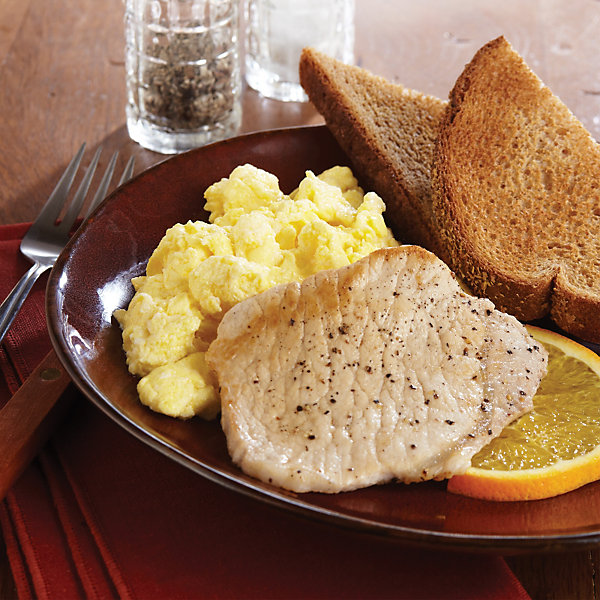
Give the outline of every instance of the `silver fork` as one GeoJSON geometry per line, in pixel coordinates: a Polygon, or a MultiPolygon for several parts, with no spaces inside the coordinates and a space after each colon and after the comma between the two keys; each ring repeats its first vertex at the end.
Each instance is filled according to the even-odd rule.
{"type": "MultiPolygon", "coordinates": [[[[17,284],[0,306],[0,344],[35,282],[43,272],[51,268],[69,239],[69,235],[81,211],[100,157],[101,147],[97,149],[79,186],[70,203],[68,194],[82,159],[85,148],[85,142],[71,161],[36,219],[22,240],[19,250],[34,263],[17,284]],[[66,210],[62,219],[58,219],[64,207],[66,210]]],[[[84,221],[105,196],[114,172],[118,153],[116,151],[111,158],[94,196],[87,210],[83,216],[84,221]]],[[[131,157],[127,164],[119,181],[119,186],[132,176],[135,158],[131,157]]]]}

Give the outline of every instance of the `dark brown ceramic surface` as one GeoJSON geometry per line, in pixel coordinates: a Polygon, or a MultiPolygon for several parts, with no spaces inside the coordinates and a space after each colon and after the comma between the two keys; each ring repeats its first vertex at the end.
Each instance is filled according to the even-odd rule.
{"type": "Polygon", "coordinates": [[[309,494],[300,495],[276,489],[246,476],[230,462],[218,422],[207,423],[199,419],[182,422],[152,412],[138,403],[134,378],[127,373],[119,329],[111,315],[116,308],[125,307],[132,295],[131,277],[143,273],[146,262],[167,228],[178,222],[205,218],[203,192],[210,184],[228,175],[235,166],[248,162],[278,175],[283,191],[289,192],[298,184],[307,168],[317,172],[335,164],[351,164],[325,128],[321,126],[258,133],[234,139],[171,158],[152,168],[112,194],[70,242],[51,273],[48,287],[47,310],[50,333],[57,353],[77,385],[99,407],[123,427],[158,450],[200,474],[240,492],[308,516],[408,542],[484,551],[503,552],[580,548],[600,542],[600,482],[553,499],[523,503],[491,503],[447,494],[444,483],[381,486],[339,495],[309,494]]]}

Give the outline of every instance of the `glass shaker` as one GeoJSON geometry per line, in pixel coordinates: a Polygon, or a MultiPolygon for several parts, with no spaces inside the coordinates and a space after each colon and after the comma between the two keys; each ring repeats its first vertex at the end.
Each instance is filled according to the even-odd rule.
{"type": "Polygon", "coordinates": [[[264,96],[285,101],[308,101],[307,97],[300,84],[298,71],[300,54],[303,47],[310,46],[344,62],[351,64],[354,60],[354,0],[245,0],[246,45],[245,74],[247,83],[264,96]]]}
{"type": "Polygon", "coordinates": [[[166,154],[180,152],[234,135],[238,132],[241,121],[241,82],[238,40],[238,2],[234,0],[125,0],[125,15],[127,104],[126,108],[127,124],[130,137],[147,149],[166,154]]]}

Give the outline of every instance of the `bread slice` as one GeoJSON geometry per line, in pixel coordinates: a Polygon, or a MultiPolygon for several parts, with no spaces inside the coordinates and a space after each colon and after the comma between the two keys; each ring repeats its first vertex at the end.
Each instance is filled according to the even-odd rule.
{"type": "Polygon", "coordinates": [[[458,79],[452,91],[436,145],[433,177],[435,192],[433,211],[441,234],[444,260],[480,295],[489,297],[499,308],[527,321],[550,315],[556,324],[568,332],[589,341],[600,342],[600,147],[568,108],[548,89],[504,38],[500,36],[480,49],[458,79]]]}
{"type": "Polygon", "coordinates": [[[434,237],[435,229],[432,225],[431,176],[434,146],[446,102],[390,82],[359,67],[346,64],[308,47],[302,52],[299,67],[301,83],[311,101],[320,113],[339,144],[349,157],[361,184],[378,193],[386,203],[386,221],[403,242],[420,244],[436,253],[437,249],[434,237]]]}

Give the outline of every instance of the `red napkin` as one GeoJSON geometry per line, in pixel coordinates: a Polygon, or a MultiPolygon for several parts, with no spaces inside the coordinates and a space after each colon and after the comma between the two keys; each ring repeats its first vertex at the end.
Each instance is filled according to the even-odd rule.
{"type": "MultiPolygon", "coordinates": [[[[19,598],[262,598],[351,598],[520,599],[529,598],[502,558],[414,548],[304,519],[224,489],[162,456],[114,424],[71,386],[67,392],[74,395],[71,412],[37,459],[16,484],[1,507],[0,519],[19,598]]],[[[0,407],[50,348],[43,311],[44,282],[39,282],[13,326],[0,353],[0,364],[4,377],[0,385],[0,407]]],[[[0,226],[0,294],[3,298],[29,264],[19,255],[18,245],[27,225],[0,226]]]]}

